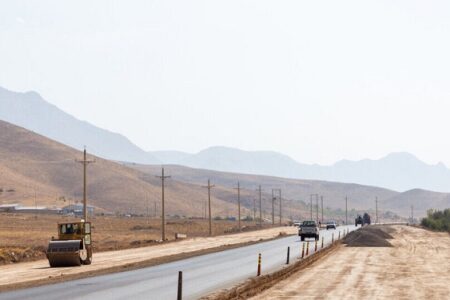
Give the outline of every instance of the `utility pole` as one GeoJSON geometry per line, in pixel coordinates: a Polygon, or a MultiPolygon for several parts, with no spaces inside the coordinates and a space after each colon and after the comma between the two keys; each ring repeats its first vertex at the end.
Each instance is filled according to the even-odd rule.
{"type": "Polygon", "coordinates": [[[262,227],[262,191],[261,186],[260,184],[258,189],[259,195],[259,226],[262,227]]]}
{"type": "Polygon", "coordinates": [[[162,175],[160,176],[156,176],[156,177],[161,179],[162,185],[162,201],[161,214],[162,218],[161,235],[162,241],[165,241],[165,194],[164,196],[165,188],[165,179],[167,179],[171,177],[172,176],[165,176],[164,173],[164,168],[162,168],[162,175]]]}
{"type": "Polygon", "coordinates": [[[376,223],[378,223],[378,200],[377,196],[375,200],[376,208],[376,223]]]}
{"type": "Polygon", "coordinates": [[[279,202],[280,200],[279,205],[279,206],[280,212],[279,210],[280,223],[280,227],[282,223],[282,202],[281,189],[279,189],[279,199],[280,197],[279,202]]]}
{"type": "Polygon", "coordinates": [[[150,223],[150,216],[149,212],[150,208],[149,209],[150,204],[150,200],[149,198],[151,197],[146,197],[144,193],[144,197],[148,198],[147,199],[146,203],[147,201],[147,225],[151,224],[150,223]]]}
{"type": "Polygon", "coordinates": [[[345,215],[346,221],[346,225],[348,225],[348,199],[346,195],[345,200],[345,205],[346,211],[345,215]]]}
{"type": "Polygon", "coordinates": [[[96,161],[94,160],[87,160],[87,155],[86,148],[84,148],[83,156],[83,160],[77,160],[75,161],[83,164],[83,216],[85,223],[87,220],[87,177],[86,179],[87,171],[87,165],[96,161]]]}
{"type": "Polygon", "coordinates": [[[275,219],[274,214],[275,216],[274,207],[274,203],[276,198],[274,196],[274,189],[272,189],[272,226],[274,226],[275,221],[274,217],[275,219]]]}
{"type": "Polygon", "coordinates": [[[310,194],[310,219],[312,222],[313,218],[313,196],[316,196],[316,204],[318,200],[318,194],[310,194]]]}
{"type": "Polygon", "coordinates": [[[256,198],[253,198],[253,219],[255,222],[256,225],[256,198]]]}
{"type": "Polygon", "coordinates": [[[209,236],[213,235],[212,234],[212,227],[211,210],[211,188],[215,186],[210,184],[210,179],[208,179],[208,185],[203,187],[208,189],[208,202],[209,220],[209,236]]]}
{"type": "Polygon", "coordinates": [[[323,196],[321,196],[321,222],[323,225],[323,196]]]}
{"type": "Polygon", "coordinates": [[[36,189],[34,186],[34,195],[35,209],[35,216],[37,219],[37,211],[38,213],[37,208],[37,198],[36,193],[36,189]]]}
{"type": "Polygon", "coordinates": [[[316,194],[316,223],[320,222],[319,221],[319,206],[318,199],[319,201],[319,196],[320,195],[316,194]]]}
{"type": "Polygon", "coordinates": [[[276,200],[276,196],[274,194],[275,191],[278,191],[279,197],[279,223],[281,226],[282,222],[282,204],[281,189],[272,189],[272,223],[274,226],[274,214],[275,216],[274,209],[274,201],[276,200]]]}
{"type": "Polygon", "coordinates": [[[240,196],[240,183],[238,180],[237,186],[238,187],[234,189],[237,189],[238,195],[238,227],[240,232],[241,230],[241,213],[240,196]]]}

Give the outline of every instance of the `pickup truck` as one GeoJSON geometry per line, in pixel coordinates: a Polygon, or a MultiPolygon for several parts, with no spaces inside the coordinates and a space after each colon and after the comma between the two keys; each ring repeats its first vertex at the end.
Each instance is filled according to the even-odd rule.
{"type": "Polygon", "coordinates": [[[319,240],[319,230],[320,232],[318,225],[315,221],[303,221],[303,222],[300,226],[298,234],[302,240],[300,241],[304,241],[306,237],[307,238],[315,238],[315,240],[319,240]]]}

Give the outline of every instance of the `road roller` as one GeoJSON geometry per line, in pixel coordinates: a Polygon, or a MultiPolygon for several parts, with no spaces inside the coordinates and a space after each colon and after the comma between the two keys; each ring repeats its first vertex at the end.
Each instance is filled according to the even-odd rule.
{"type": "Polygon", "coordinates": [[[57,238],[52,237],[52,239],[49,243],[46,255],[51,267],[59,267],[87,265],[91,264],[92,260],[91,229],[91,223],[89,222],[79,221],[81,222],[63,223],[57,223],[58,234],[57,238]]]}

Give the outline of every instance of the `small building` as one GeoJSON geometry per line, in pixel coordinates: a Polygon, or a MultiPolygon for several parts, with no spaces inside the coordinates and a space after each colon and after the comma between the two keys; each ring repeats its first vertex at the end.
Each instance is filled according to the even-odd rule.
{"type": "MultiPolygon", "coordinates": [[[[62,208],[61,213],[64,214],[73,214],[77,216],[81,216],[83,215],[83,211],[84,205],[81,203],[74,203],[76,204],[71,204],[66,206],[62,208]]],[[[90,205],[87,205],[87,213],[89,216],[93,216],[94,214],[95,207],[90,205]]]]}
{"type": "Polygon", "coordinates": [[[0,212],[15,212],[18,206],[19,208],[20,204],[3,204],[1,205],[0,206],[0,212]]]}
{"type": "Polygon", "coordinates": [[[59,214],[61,210],[60,208],[52,208],[36,206],[29,207],[23,206],[19,204],[2,204],[4,205],[0,205],[0,212],[15,213],[26,213],[53,214],[59,214]]]}

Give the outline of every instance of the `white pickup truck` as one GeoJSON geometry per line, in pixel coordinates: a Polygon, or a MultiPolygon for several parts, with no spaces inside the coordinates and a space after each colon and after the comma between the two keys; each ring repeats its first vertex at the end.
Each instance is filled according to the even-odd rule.
{"type": "Polygon", "coordinates": [[[301,238],[301,241],[304,241],[306,237],[307,238],[315,238],[315,240],[319,240],[319,234],[320,230],[316,222],[314,221],[302,221],[304,222],[300,225],[298,234],[301,238]]]}

